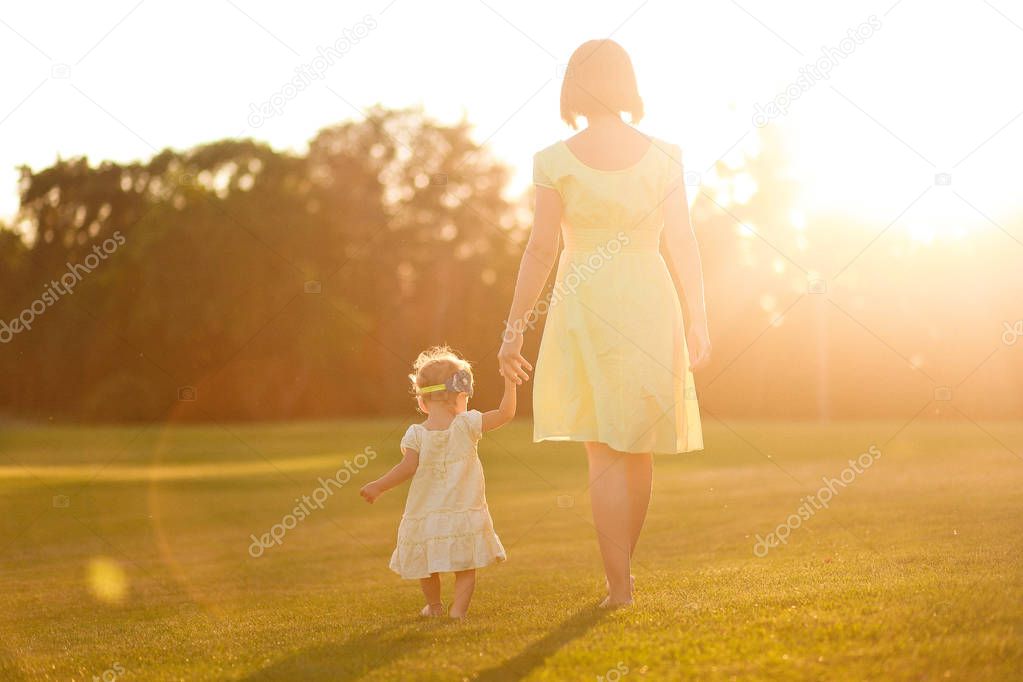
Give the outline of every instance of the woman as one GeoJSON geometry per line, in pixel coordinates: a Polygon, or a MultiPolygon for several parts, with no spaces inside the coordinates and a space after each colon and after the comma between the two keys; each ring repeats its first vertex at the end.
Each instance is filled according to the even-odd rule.
{"type": "Polygon", "coordinates": [[[587,453],[592,511],[608,585],[604,607],[632,604],[631,559],[649,507],[652,478],[652,452],[681,453],[703,448],[692,370],[706,364],[710,351],[700,255],[689,218],[679,147],[644,135],[633,127],[644,115],[630,58],[621,46],[609,39],[585,42],[570,58],[561,93],[561,118],[575,130],[578,117],[586,118],[587,127],[575,136],[541,150],[534,157],[535,209],[534,226],[521,263],[499,359],[501,373],[521,384],[533,368],[521,355],[523,334],[554,263],[561,232],[564,242],[537,363],[534,392],[534,439],[583,441],[587,453]],[[690,315],[687,344],[680,303],[684,290],[690,315]],[[663,256],[667,256],[680,280],[676,286],[663,256]],[[622,121],[621,112],[628,112],[632,126],[622,121]]]}

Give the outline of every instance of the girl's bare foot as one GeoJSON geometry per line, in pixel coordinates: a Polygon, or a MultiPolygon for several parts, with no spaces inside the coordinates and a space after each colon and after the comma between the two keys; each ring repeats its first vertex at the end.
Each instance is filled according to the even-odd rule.
{"type": "Polygon", "coordinates": [[[424,617],[433,617],[442,616],[444,613],[444,608],[442,603],[439,602],[434,604],[428,604],[421,609],[420,615],[424,617]]]}
{"type": "Polygon", "coordinates": [[[468,611],[475,585],[476,579],[476,569],[470,569],[455,572],[455,586],[453,599],[449,614],[451,618],[459,619],[464,618],[468,611]]]}

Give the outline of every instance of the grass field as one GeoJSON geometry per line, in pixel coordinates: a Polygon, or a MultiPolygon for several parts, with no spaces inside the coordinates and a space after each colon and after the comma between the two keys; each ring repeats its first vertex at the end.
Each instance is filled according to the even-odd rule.
{"type": "Polygon", "coordinates": [[[262,426],[39,428],[7,423],[0,430],[0,680],[412,680],[950,679],[1011,681],[1023,675],[1023,424],[931,421],[813,424],[707,422],[705,453],[656,459],[654,500],[635,566],[638,601],[633,609],[607,613],[594,608],[604,588],[586,496],[584,460],[578,444],[531,445],[526,421],[487,436],[481,444],[493,517],[510,556],[507,563],[483,570],[469,619],[419,619],[420,589],[386,570],[405,492],[398,488],[370,508],[358,498],[358,487],[393,463],[404,422],[384,421],[262,426]],[[265,533],[343,464],[369,446],[379,455],[257,559],[250,556],[251,536],[265,533]],[[802,503],[874,443],[882,455],[761,559],[753,545],[795,513],[802,503]]]}

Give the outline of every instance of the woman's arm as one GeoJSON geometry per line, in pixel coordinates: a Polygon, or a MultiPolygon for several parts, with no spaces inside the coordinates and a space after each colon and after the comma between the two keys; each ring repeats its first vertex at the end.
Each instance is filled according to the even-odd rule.
{"type": "Polygon", "coordinates": [[[419,452],[408,448],[403,448],[403,459],[382,477],[363,486],[359,494],[371,504],[383,493],[413,477],[418,467],[419,459],[419,452]]]}
{"type": "Polygon", "coordinates": [[[702,263],[694,231],[690,219],[685,185],[680,177],[676,184],[668,187],[668,194],[664,204],[664,245],[668,258],[680,281],[679,300],[685,299],[690,317],[687,338],[691,367],[696,370],[706,365],[709,360],[711,349],[704,295],[704,287],[702,263]]]}
{"type": "Polygon", "coordinates": [[[533,309],[554,265],[558,249],[559,232],[562,215],[562,204],[560,195],[555,189],[537,185],[534,214],[534,225],[524,253],[521,260],[512,303],[507,319],[504,340],[498,355],[501,374],[519,385],[529,378],[528,372],[534,368],[521,355],[523,336],[528,324],[526,320],[528,313],[533,309]]]}
{"type": "Polygon", "coordinates": [[[497,409],[488,411],[482,414],[482,430],[485,432],[501,427],[513,419],[515,415],[517,398],[517,385],[515,381],[506,376],[504,382],[504,393],[500,405],[497,409]]]}

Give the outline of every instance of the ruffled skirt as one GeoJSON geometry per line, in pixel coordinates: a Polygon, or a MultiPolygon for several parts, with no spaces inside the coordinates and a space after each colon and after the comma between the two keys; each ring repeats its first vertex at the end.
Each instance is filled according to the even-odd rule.
{"type": "Polygon", "coordinates": [[[418,517],[404,516],[399,527],[397,544],[390,561],[390,568],[404,579],[428,578],[433,573],[450,572],[481,568],[506,559],[505,550],[494,529],[492,519],[487,506],[463,511],[434,511],[418,517]]]}

